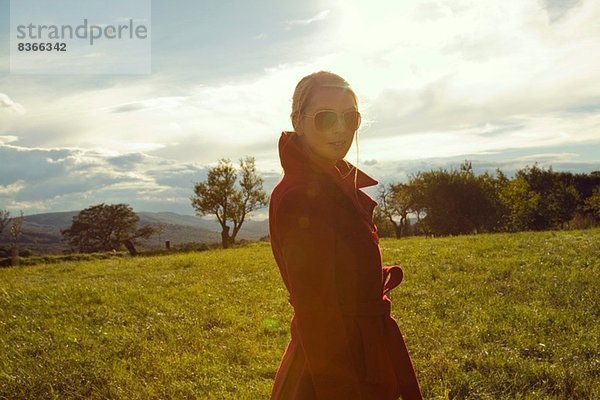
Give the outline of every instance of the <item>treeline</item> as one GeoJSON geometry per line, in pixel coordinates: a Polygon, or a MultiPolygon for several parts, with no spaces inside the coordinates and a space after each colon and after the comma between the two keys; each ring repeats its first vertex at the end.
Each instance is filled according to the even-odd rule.
{"type": "Polygon", "coordinates": [[[419,172],[411,177],[407,183],[394,183],[379,187],[379,204],[374,217],[378,227],[380,236],[390,236],[433,235],[437,236],[492,232],[511,232],[531,230],[572,229],[588,228],[600,225],[600,170],[586,174],[576,174],[543,169],[536,164],[517,171],[511,180],[498,168],[495,174],[487,173],[475,175],[470,162],[465,161],[459,169],[419,172]]]}

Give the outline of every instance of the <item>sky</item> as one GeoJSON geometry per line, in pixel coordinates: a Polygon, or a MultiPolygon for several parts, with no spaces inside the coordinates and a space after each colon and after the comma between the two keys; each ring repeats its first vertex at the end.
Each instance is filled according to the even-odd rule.
{"type": "MultiPolygon", "coordinates": [[[[325,69],[343,76],[357,92],[363,123],[347,158],[381,183],[406,182],[415,172],[441,168],[457,168],[465,160],[470,160],[477,174],[499,168],[508,175],[533,163],[556,170],[585,174],[600,168],[600,2],[593,0],[487,0],[377,1],[373,0],[243,1],[210,1],[156,0],[151,2],[151,72],[147,74],[79,74],[39,75],[10,73],[10,17],[8,0],[0,0],[0,209],[29,214],[77,210],[99,203],[128,203],[137,211],[167,211],[194,215],[190,201],[195,183],[206,179],[207,170],[224,157],[236,163],[241,157],[254,156],[268,194],[282,176],[276,145],[282,131],[292,129],[289,117],[294,86],[305,74],[325,69]]],[[[260,210],[254,218],[263,218],[267,210],[260,210]]],[[[376,187],[367,191],[374,196],[376,187]]]]}

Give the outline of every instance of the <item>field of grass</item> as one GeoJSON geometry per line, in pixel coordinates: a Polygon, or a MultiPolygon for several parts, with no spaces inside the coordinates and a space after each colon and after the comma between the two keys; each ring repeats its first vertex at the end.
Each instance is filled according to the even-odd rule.
{"type": "MultiPolygon", "coordinates": [[[[0,269],[0,399],[267,399],[278,363],[289,338],[290,307],[267,242],[239,248],[152,257],[124,258],[0,269]]],[[[435,238],[384,239],[381,243],[385,264],[402,264],[406,281],[392,293],[393,313],[407,341],[426,399],[600,399],[600,229],[581,231],[501,234],[435,238]]]]}

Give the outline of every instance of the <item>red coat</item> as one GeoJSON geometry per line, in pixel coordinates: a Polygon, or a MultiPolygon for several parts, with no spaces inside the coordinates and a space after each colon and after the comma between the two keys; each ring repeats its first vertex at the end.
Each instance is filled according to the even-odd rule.
{"type": "MultiPolygon", "coordinates": [[[[291,322],[291,339],[277,372],[271,398],[278,400],[364,400],[421,399],[421,393],[407,349],[396,322],[390,315],[390,301],[385,294],[402,281],[402,270],[397,266],[383,268],[376,229],[372,221],[372,213],[376,203],[370,196],[354,188],[354,167],[344,160],[331,167],[305,153],[295,132],[283,132],[279,142],[279,153],[285,175],[272,192],[269,211],[270,234],[272,249],[294,310],[294,316],[291,322]]],[[[371,186],[379,183],[358,169],[357,188],[371,186]]]]}

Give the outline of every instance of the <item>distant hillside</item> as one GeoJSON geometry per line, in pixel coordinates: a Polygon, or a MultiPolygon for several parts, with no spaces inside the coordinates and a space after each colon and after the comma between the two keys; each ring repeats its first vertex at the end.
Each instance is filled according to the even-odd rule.
{"type": "MultiPolygon", "coordinates": [[[[220,226],[216,220],[203,219],[195,216],[182,215],[170,212],[139,212],[141,225],[150,225],[162,227],[162,231],[143,243],[139,248],[162,248],[166,240],[170,241],[172,246],[189,242],[195,242],[212,243],[221,241],[220,226]]],[[[73,217],[77,215],[78,211],[48,213],[25,216],[20,242],[23,248],[29,249],[37,253],[59,253],[69,248],[61,239],[60,230],[70,227],[73,217]]],[[[236,239],[257,240],[268,234],[268,221],[249,221],[245,221],[236,239]]],[[[0,245],[5,245],[11,241],[6,232],[0,236],[0,245]]]]}

